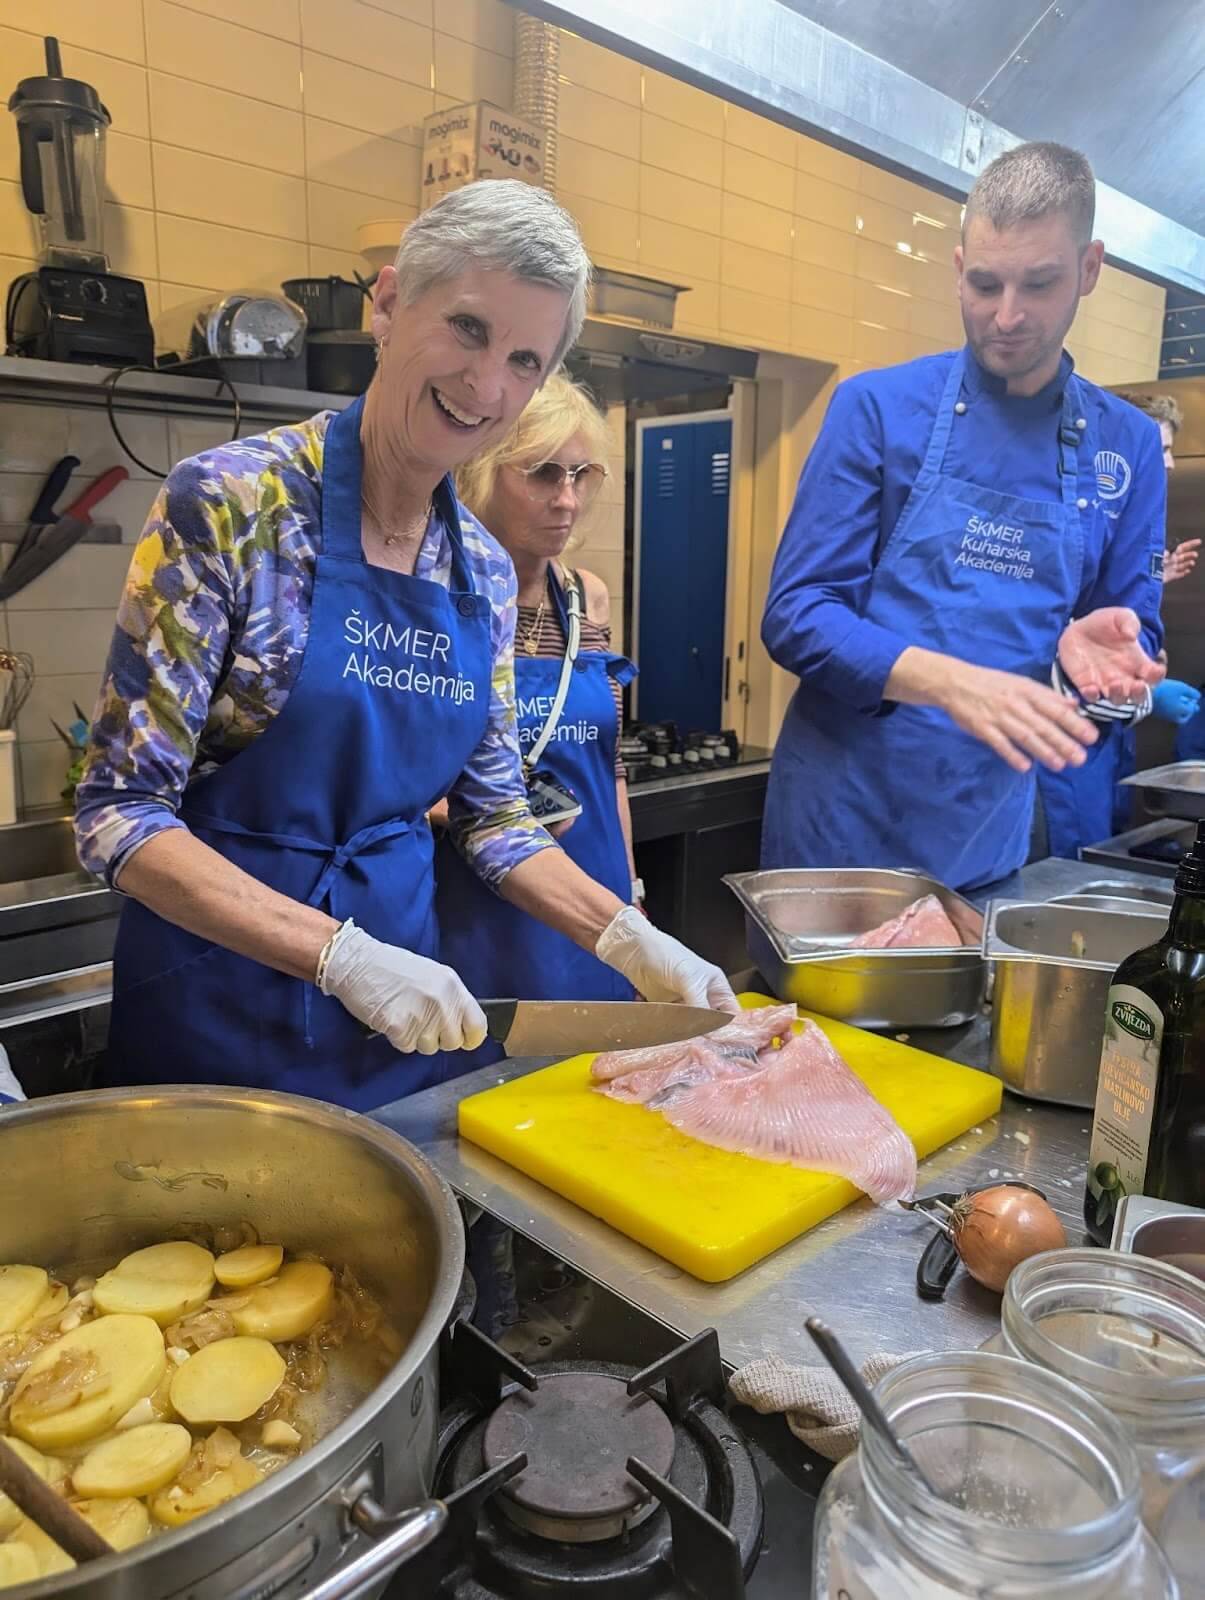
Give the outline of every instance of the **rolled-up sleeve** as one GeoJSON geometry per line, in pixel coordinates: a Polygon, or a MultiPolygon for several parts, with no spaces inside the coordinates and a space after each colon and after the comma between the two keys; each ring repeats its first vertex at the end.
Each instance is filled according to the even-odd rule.
{"type": "Polygon", "coordinates": [[[176,816],[228,646],[233,605],[231,507],[221,485],[209,479],[200,458],[181,463],[167,479],[135,549],[98,698],[76,802],[76,840],[83,866],[114,884],[132,853],[157,833],[186,825],[176,816]]]}
{"type": "Polygon", "coordinates": [[[1160,613],[1162,598],[1162,568],[1166,536],[1167,504],[1167,472],[1163,462],[1159,425],[1149,418],[1135,418],[1141,425],[1141,441],[1135,455],[1132,486],[1115,521],[1094,580],[1078,602],[1075,613],[1078,618],[1103,607],[1125,606],[1136,611],[1142,626],[1141,642],[1148,655],[1155,658],[1163,646],[1163,626],[1160,613]]]}
{"type": "Polygon", "coordinates": [[[837,387],[819,436],[801,474],[796,496],[774,563],[762,628],[762,640],[775,663],[856,710],[873,714],[881,709],[885,683],[898,657],[911,641],[863,617],[881,531],[883,464],[882,422],[873,398],[856,378],[837,387]]]}
{"type": "Polygon", "coordinates": [[[485,733],[449,794],[449,828],[454,842],[476,874],[495,891],[514,867],[546,848],[558,848],[553,837],[535,820],[528,803],[517,733],[514,670],[514,636],[517,611],[517,583],[508,562],[490,575],[492,667],[489,712],[485,733]]]}

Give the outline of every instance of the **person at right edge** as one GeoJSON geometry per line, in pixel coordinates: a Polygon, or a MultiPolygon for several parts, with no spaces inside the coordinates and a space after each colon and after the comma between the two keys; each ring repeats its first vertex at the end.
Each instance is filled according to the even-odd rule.
{"type": "Polygon", "coordinates": [[[1034,762],[1057,770],[1082,763],[1098,735],[1088,714],[1131,716],[1162,676],[1159,609],[1166,489],[1158,430],[1123,401],[1078,376],[1062,344],[1081,300],[1098,281],[1105,246],[1092,237],[1096,186],[1086,158],[1057,144],[1014,147],[986,167],[969,196],[955,261],[966,348],[863,374],[839,384],[805,469],[773,570],[761,636],[774,660],[801,678],[775,749],[763,829],[762,866],[916,867],[963,891],[999,885],[1027,859],[1034,802],[1034,762]]]}

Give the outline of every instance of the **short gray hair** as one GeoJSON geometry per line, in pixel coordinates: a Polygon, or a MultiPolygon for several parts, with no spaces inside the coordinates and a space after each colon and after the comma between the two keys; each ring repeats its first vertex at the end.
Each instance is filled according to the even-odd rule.
{"type": "Polygon", "coordinates": [[[1095,209],[1095,179],[1087,157],[1072,148],[1051,142],[1028,142],[1012,148],[993,160],[977,179],[967,200],[963,228],[976,215],[985,216],[997,230],[1059,212],[1067,214],[1074,236],[1081,249],[1091,241],[1095,209]]]}
{"type": "Polygon", "coordinates": [[[520,279],[558,289],[569,296],[565,327],[547,372],[555,371],[578,338],[585,318],[592,268],[574,219],[545,190],[517,179],[479,180],[449,193],[407,227],[395,259],[401,303],[409,306],[437,284],[448,282],[472,267],[507,272],[520,279]]]}

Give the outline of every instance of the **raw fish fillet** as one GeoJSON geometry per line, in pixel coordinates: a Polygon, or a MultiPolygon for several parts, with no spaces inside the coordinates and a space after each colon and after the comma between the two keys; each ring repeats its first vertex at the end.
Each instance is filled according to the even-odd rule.
{"type": "Polygon", "coordinates": [[[880,1204],[913,1195],[917,1170],[916,1152],[910,1139],[847,1066],[820,1029],[812,1021],[804,1021],[803,1032],[766,1057],[768,1064],[753,1073],[702,1083],[664,1111],[668,1121],[685,1134],[727,1150],[845,1177],[880,1204]]]}
{"type": "Polygon", "coordinates": [[[963,943],[961,935],[935,895],[927,895],[910,904],[902,913],[853,940],[851,948],[936,948],[961,947],[963,943]]]}
{"type": "Polygon", "coordinates": [[[675,1064],[641,1069],[614,1078],[599,1086],[602,1092],[619,1101],[646,1105],[651,1109],[662,1109],[677,1102],[690,1092],[695,1085],[723,1078],[747,1075],[763,1066],[752,1047],[714,1047],[705,1036],[691,1041],[682,1058],[675,1064]]]}
{"type": "Polygon", "coordinates": [[[688,1059],[693,1047],[702,1041],[721,1048],[748,1047],[755,1052],[770,1044],[776,1038],[789,1035],[797,1018],[797,1009],[792,1004],[742,1012],[726,1024],[699,1039],[633,1050],[602,1053],[595,1058],[591,1068],[591,1076],[597,1082],[604,1082],[633,1072],[665,1067],[674,1067],[688,1059]]]}

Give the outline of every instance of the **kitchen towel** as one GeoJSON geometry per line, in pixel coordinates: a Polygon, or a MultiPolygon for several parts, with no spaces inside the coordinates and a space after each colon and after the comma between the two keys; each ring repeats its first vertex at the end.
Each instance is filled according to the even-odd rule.
{"type": "MultiPolygon", "coordinates": [[[[849,1454],[858,1443],[860,1412],[839,1379],[827,1367],[793,1366],[775,1356],[751,1362],[733,1374],[729,1386],[732,1398],[762,1414],[785,1413],[788,1425],[797,1438],[818,1454],[835,1462],[849,1454]]],[[[884,1353],[869,1355],[858,1370],[872,1389],[879,1379],[913,1355],[884,1353]]]]}

